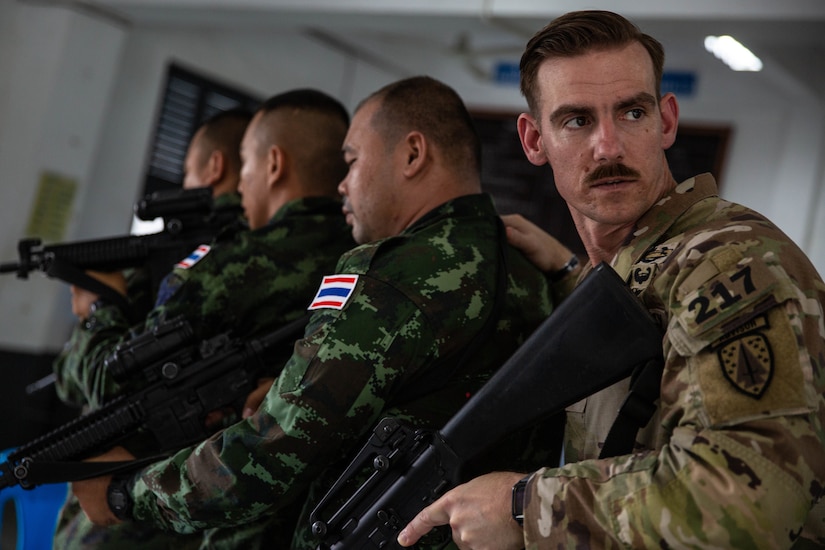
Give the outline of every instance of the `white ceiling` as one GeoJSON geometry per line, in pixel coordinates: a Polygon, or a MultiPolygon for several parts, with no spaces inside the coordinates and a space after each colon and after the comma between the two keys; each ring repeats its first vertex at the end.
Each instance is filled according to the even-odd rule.
{"type": "Polygon", "coordinates": [[[392,52],[400,47],[419,48],[429,56],[436,52],[466,56],[472,61],[493,56],[517,61],[526,42],[533,33],[555,16],[573,9],[609,9],[626,15],[650,34],[664,42],[669,56],[684,48],[698,53],[705,35],[732,34],[760,57],[782,65],[781,75],[791,76],[816,95],[825,96],[825,0],[583,0],[67,0],[17,0],[34,3],[67,4],[104,14],[131,26],[153,28],[163,27],[213,29],[286,29],[305,33],[377,65],[393,66],[392,52]]]}

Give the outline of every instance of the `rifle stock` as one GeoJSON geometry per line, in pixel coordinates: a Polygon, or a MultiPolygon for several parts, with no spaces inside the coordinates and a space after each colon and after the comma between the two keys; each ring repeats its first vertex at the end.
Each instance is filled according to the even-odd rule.
{"type": "Polygon", "coordinates": [[[313,532],[319,537],[321,549],[369,548],[400,548],[395,541],[398,532],[427,505],[461,482],[461,467],[508,434],[552,414],[561,412],[568,406],[631,375],[634,369],[652,361],[662,361],[662,334],[657,324],[612,268],[600,263],[534,332],[477,393],[438,431],[416,430],[393,418],[383,418],[354,460],[310,515],[313,532]],[[354,480],[371,468],[368,479],[359,485],[354,480]],[[331,513],[327,509],[333,504],[337,507],[331,513]]]}
{"type": "Polygon", "coordinates": [[[97,410],[79,417],[14,450],[0,466],[0,489],[16,485],[29,489],[41,484],[78,480],[141,466],[143,462],[123,463],[119,470],[112,470],[103,463],[77,463],[82,459],[99,454],[140,433],[148,434],[157,453],[175,451],[205,439],[217,430],[206,426],[206,414],[230,406],[238,411],[261,376],[275,376],[273,365],[265,360],[266,354],[277,346],[289,343],[301,335],[308,318],[304,316],[259,339],[244,341],[232,339],[225,333],[196,344],[191,344],[191,330],[186,322],[177,317],[155,330],[159,343],[140,352],[146,363],[133,365],[131,350],[128,346],[119,349],[106,361],[118,365],[118,353],[125,354],[128,369],[121,368],[120,377],[132,381],[139,373],[147,383],[139,391],[122,393],[97,410]]]}

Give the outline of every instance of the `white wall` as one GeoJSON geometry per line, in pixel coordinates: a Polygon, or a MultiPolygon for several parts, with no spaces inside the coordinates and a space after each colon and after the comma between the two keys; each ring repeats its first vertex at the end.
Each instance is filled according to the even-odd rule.
{"type": "MultiPolygon", "coordinates": [[[[16,259],[16,243],[24,234],[30,215],[38,181],[44,172],[52,172],[76,181],[77,188],[65,234],[72,239],[85,211],[84,205],[101,137],[101,131],[125,33],[121,27],[63,9],[4,2],[0,6],[2,67],[2,84],[0,88],[0,222],[0,252],[4,262],[16,259]]],[[[35,274],[29,281],[21,281],[8,274],[0,278],[0,344],[7,348],[38,349],[58,346],[65,336],[68,307],[68,288],[35,274]]]]}
{"type": "MultiPolygon", "coordinates": [[[[472,76],[461,59],[434,44],[384,46],[384,54],[398,69],[381,68],[350,57],[303,33],[278,30],[191,30],[179,28],[124,28],[118,23],[64,8],[0,3],[0,124],[0,260],[12,260],[29,215],[34,187],[42,170],[56,170],[76,178],[81,186],[66,239],[95,238],[125,233],[129,226],[131,208],[141,184],[167,63],[172,60],[265,97],[295,87],[316,87],[339,97],[349,108],[383,84],[404,76],[427,73],[452,85],[472,108],[519,111],[525,106],[517,88],[486,83],[472,76]]],[[[695,70],[700,77],[695,97],[681,99],[683,121],[729,124],[734,128],[721,194],[770,216],[813,257],[820,272],[825,272],[825,193],[825,116],[821,98],[783,73],[742,76],[731,72],[709,56],[700,62],[677,37],[661,37],[669,53],[668,69],[695,70]]],[[[57,349],[63,342],[71,322],[66,284],[39,277],[21,282],[8,275],[0,277],[0,348],[57,349]]],[[[547,21],[536,20],[536,29],[547,21]]]]}

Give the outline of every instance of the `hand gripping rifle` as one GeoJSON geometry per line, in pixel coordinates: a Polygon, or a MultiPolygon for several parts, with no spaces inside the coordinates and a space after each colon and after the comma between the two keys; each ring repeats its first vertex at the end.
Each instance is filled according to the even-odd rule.
{"type": "Polygon", "coordinates": [[[600,263],[475,395],[462,407],[440,431],[413,429],[394,418],[384,418],[374,430],[367,443],[310,515],[313,533],[320,539],[319,549],[400,548],[395,540],[400,530],[426,506],[460,483],[462,466],[505,436],[546,416],[563,411],[566,407],[604,388],[630,376],[634,370],[651,362],[662,363],[662,333],[657,324],[612,268],[600,263]]]}
{"type": "Polygon", "coordinates": [[[79,417],[32,441],[17,448],[0,467],[0,489],[16,485],[31,489],[39,484],[73,481],[132,469],[161,459],[163,454],[175,451],[208,438],[217,429],[206,426],[206,417],[209,412],[232,406],[238,412],[261,377],[276,375],[274,367],[266,358],[276,347],[290,343],[302,335],[308,318],[302,317],[263,337],[245,342],[223,333],[199,343],[193,343],[193,333],[188,323],[179,317],[160,325],[155,329],[119,346],[104,362],[116,381],[133,382],[137,377],[144,382],[139,391],[122,393],[97,410],[79,417]],[[79,462],[85,458],[99,454],[138,434],[149,437],[158,455],[126,463],[79,462]]]}
{"type": "Polygon", "coordinates": [[[86,288],[122,305],[120,295],[86,274],[86,270],[108,272],[144,266],[149,269],[154,291],[173,265],[202,244],[209,244],[223,229],[240,220],[241,209],[239,205],[216,208],[213,204],[212,191],[206,188],[198,189],[161,191],[149,194],[135,205],[136,216],[145,221],[161,217],[165,225],[160,232],[147,235],[118,237],[45,245],[37,238],[22,239],[18,243],[19,261],[0,264],[0,273],[16,273],[18,278],[27,279],[30,272],[38,270],[49,276],[86,288]]]}

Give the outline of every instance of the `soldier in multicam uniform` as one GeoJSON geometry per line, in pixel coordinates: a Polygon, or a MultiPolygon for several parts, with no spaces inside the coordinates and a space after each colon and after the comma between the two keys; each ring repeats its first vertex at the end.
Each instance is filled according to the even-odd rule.
{"type": "MultiPolygon", "coordinates": [[[[304,509],[291,547],[315,548],[306,517],[382,417],[397,414],[423,427],[440,427],[552,310],[544,275],[503,238],[503,228],[489,196],[480,192],[480,142],[462,100],[447,85],[423,76],[392,83],[371,96],[358,108],[343,147],[349,173],[338,188],[345,198],[344,210],[356,241],[364,244],[342,256],[333,275],[326,277],[310,307],[314,313],[291,358],[255,414],[196,447],[144,469],[126,484],[133,502],[130,516],[182,532],[217,526],[230,526],[295,509],[304,509]]],[[[109,477],[75,483],[72,487],[92,520],[104,523],[117,520],[105,502],[109,477]]]]}
{"type": "MultiPolygon", "coordinates": [[[[130,328],[125,316],[116,306],[98,302],[84,316],[55,365],[60,392],[67,396],[74,394],[95,408],[119,390],[102,367],[102,360],[119,343],[178,315],[185,315],[199,340],[229,330],[239,337],[252,338],[271,332],[302,315],[322,276],[332,270],[341,254],[354,246],[341,209],[336,187],[347,170],[340,158],[340,148],[348,128],[349,114],[337,100],[315,90],[297,90],[270,97],[258,110],[235,147],[240,147],[243,165],[234,169],[239,174],[242,200],[250,231],[229,231],[179,263],[163,281],[155,305],[139,326],[130,328]]],[[[54,543],[56,548],[174,548],[200,547],[204,533],[186,537],[168,533],[148,524],[127,524],[106,528],[93,528],[74,502],[77,517],[61,522],[54,543]]],[[[291,352],[291,346],[286,346],[273,361],[273,367],[283,362],[291,352]]],[[[220,538],[224,533],[207,533],[207,538],[220,538]]],[[[258,536],[251,531],[243,535],[248,538],[258,536]]]]}
{"type": "MultiPolygon", "coordinates": [[[[535,164],[551,163],[559,191],[568,204],[593,266],[605,260],[625,279],[662,326],[665,364],[660,383],[661,396],[651,423],[628,440],[633,451],[609,458],[598,456],[621,403],[628,392],[628,380],[611,387],[570,408],[565,443],[565,464],[532,473],[499,472],[477,478],[451,491],[423,511],[400,533],[399,542],[408,546],[434,525],[449,523],[460,548],[507,550],[521,548],[804,548],[825,546],[823,495],[825,488],[825,326],[823,322],[825,284],[802,252],[767,219],[747,208],[719,199],[714,179],[706,173],[676,185],[663,154],[675,139],[679,111],[673,94],[659,95],[663,58],[662,46],[619,15],[605,12],[574,12],[556,19],[530,41],[522,58],[522,87],[532,114],[520,115],[519,131],[527,158],[535,164]]],[[[531,239],[525,220],[515,220],[513,233],[528,238],[528,252],[541,254],[543,245],[531,239]]],[[[539,265],[550,266],[551,258],[539,258],[539,265]]],[[[578,272],[580,280],[592,266],[578,272]]]]}

